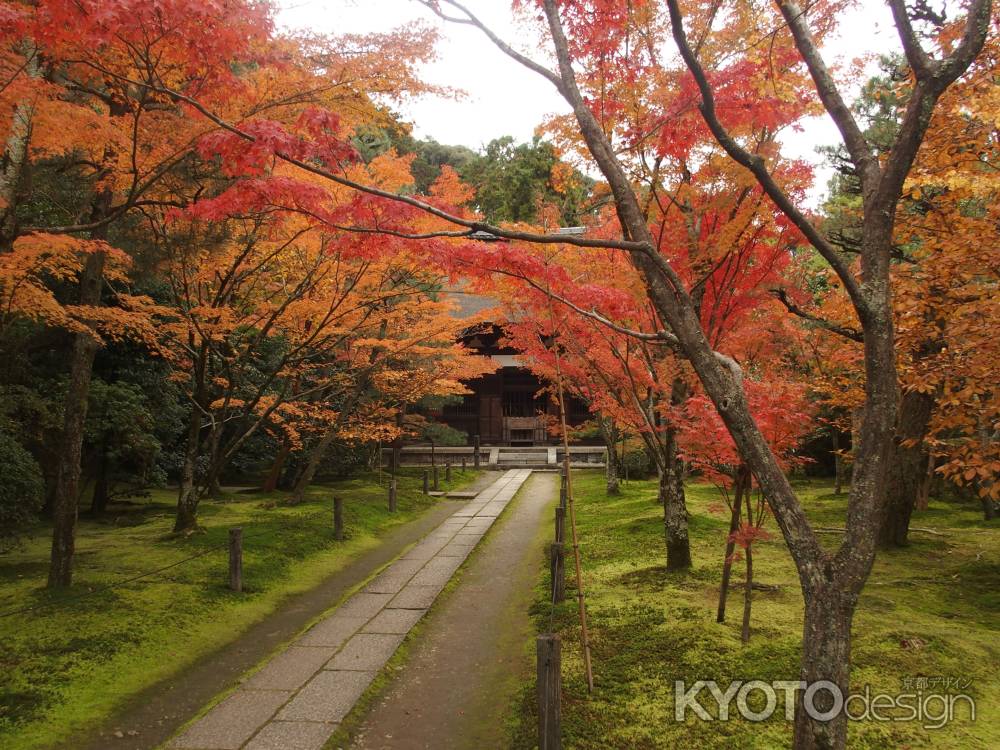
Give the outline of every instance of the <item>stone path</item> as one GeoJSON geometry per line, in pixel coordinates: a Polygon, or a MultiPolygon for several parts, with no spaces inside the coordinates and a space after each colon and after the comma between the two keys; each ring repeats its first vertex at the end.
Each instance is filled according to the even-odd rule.
{"type": "Polygon", "coordinates": [[[461,581],[422,622],[420,636],[409,644],[405,664],[392,675],[385,688],[351,730],[350,750],[478,750],[510,746],[506,721],[521,699],[523,683],[531,681],[534,667],[534,626],[531,615],[540,562],[552,534],[552,512],[558,501],[558,475],[538,471],[529,478],[499,524],[493,528],[463,569],[461,581]]]}
{"type": "Polygon", "coordinates": [[[168,744],[170,748],[188,750],[319,750],[397,649],[411,628],[416,624],[531,473],[528,469],[510,470],[410,550],[264,666],[233,693],[168,744]]]}

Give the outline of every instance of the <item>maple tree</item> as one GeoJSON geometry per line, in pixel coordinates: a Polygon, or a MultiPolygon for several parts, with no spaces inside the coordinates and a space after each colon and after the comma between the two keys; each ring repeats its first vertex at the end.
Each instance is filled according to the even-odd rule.
{"type": "MultiPolygon", "coordinates": [[[[880,529],[880,545],[890,547],[906,545],[911,515],[925,500],[934,471],[961,486],[968,483],[982,499],[985,514],[992,514],[997,469],[990,425],[995,422],[996,406],[988,372],[995,356],[994,337],[989,326],[996,284],[989,239],[994,230],[986,206],[992,205],[994,188],[988,176],[993,150],[990,141],[990,81],[996,70],[995,40],[991,38],[967,75],[945,93],[913,168],[898,212],[892,272],[895,289],[893,305],[898,341],[902,392],[896,430],[894,472],[887,488],[887,510],[880,529]],[[955,160],[955,153],[975,154],[975,158],[955,160]]],[[[859,333],[850,329],[848,305],[841,290],[820,280],[821,297],[811,310],[795,309],[811,324],[818,323],[812,333],[824,399],[843,416],[843,426],[850,429],[850,416],[863,402],[859,333]]],[[[889,74],[872,80],[861,104],[870,103],[869,131],[883,138],[895,132],[913,84],[904,61],[887,62],[889,74]]],[[[858,216],[857,187],[849,173],[841,197],[831,201],[831,233],[848,252],[856,250],[858,216]]]]}
{"type": "MultiPolygon", "coordinates": [[[[386,260],[411,252],[416,265],[458,273],[470,266],[511,273],[544,299],[548,322],[523,336],[549,342],[536,350],[570,354],[579,336],[581,390],[609,373],[635,378],[640,388],[615,389],[599,407],[651,438],[675,441],[679,406],[711,406],[771,509],[797,567],[806,604],[801,679],[848,688],[851,618],[873,562],[886,497],[901,463],[899,421],[913,387],[899,391],[912,364],[955,371],[955,378],[933,380],[942,407],[928,428],[935,451],[953,451],[942,471],[994,493],[996,398],[972,352],[985,338],[980,301],[995,281],[962,267],[955,245],[927,240],[945,230],[966,238],[992,221],[992,189],[982,160],[957,168],[927,134],[935,116],[959,134],[959,147],[991,153],[990,117],[990,88],[966,89],[970,108],[945,104],[985,43],[992,6],[988,0],[971,0],[958,23],[937,24],[898,0],[889,1],[912,79],[895,132],[881,144],[861,129],[818,49],[845,3],[732,2],[520,0],[514,6],[536,22],[551,56],[544,65],[506,44],[457,1],[425,0],[430,11],[482,32],[509,57],[551,82],[573,112],[547,125],[558,146],[587,160],[606,180],[600,191],[608,206],[587,236],[565,236],[526,226],[496,226],[465,210],[471,198],[448,169],[427,195],[414,195],[398,156],[362,164],[351,137],[387,115],[365,94],[421,90],[409,67],[427,48],[392,37],[373,55],[345,53],[331,40],[277,38],[270,29],[266,6],[174,0],[154,3],[49,0],[32,6],[3,5],[6,141],[0,186],[2,250],[25,259],[3,265],[10,314],[63,325],[74,335],[58,485],[51,583],[68,584],[86,397],[101,324],[142,331],[155,306],[126,322],[103,311],[117,233],[136,212],[167,220],[167,207],[186,209],[175,222],[206,220],[228,227],[259,214],[268,231],[249,245],[263,255],[283,245],[281,229],[303,222],[303,251],[317,271],[335,257],[387,269],[386,260]],[[753,399],[756,387],[768,387],[781,347],[762,347],[753,332],[776,326],[761,298],[786,269],[791,246],[808,243],[829,269],[830,303],[841,312],[811,322],[859,341],[858,359],[832,371],[861,373],[853,473],[844,540],[833,552],[822,548],[789,481],[767,409],[753,399]],[[856,252],[846,255],[801,207],[808,172],[781,158],[777,131],[824,109],[839,127],[860,191],[856,252]],[[86,210],[67,223],[23,227],[25,169],[33,148],[38,155],[84,155],[73,167],[89,186],[86,210]],[[573,280],[522,245],[575,247],[598,258],[593,275],[627,258],[620,286],[573,280]],[[915,359],[896,322],[949,324],[958,359],[942,350],[915,359]],[[912,218],[928,260],[913,278],[897,272],[894,245],[912,218]],[[79,282],[77,310],[60,309],[44,281],[55,273],[79,282]],[[947,302],[934,311],[914,292],[910,307],[893,307],[893,292],[911,285],[947,302]],[[377,70],[376,59],[389,74],[322,84],[332,69],[377,70]],[[61,258],[36,243],[57,233],[80,238],[61,258]],[[485,252],[467,241],[477,231],[512,241],[485,252]],[[655,393],[653,422],[633,402],[642,388],[655,393]],[[927,210],[907,216],[906,191],[927,210]],[[671,36],[681,59],[665,53],[660,41],[671,36]],[[316,252],[328,239],[337,247],[329,256],[316,252]]],[[[349,324],[356,359],[329,359],[312,372],[281,361],[317,309],[306,293],[290,300],[270,376],[282,398],[250,377],[208,379],[209,365],[266,359],[260,321],[277,320],[263,279],[243,287],[247,307],[206,309],[200,296],[223,288],[203,267],[201,247],[172,273],[192,278],[194,294],[183,294],[173,340],[205,343],[213,358],[174,356],[184,377],[219,390],[189,422],[198,449],[223,458],[237,430],[204,429],[200,416],[219,408],[238,422],[276,430],[294,446],[298,426],[357,414],[359,429],[391,437],[404,406],[432,388],[459,388],[438,370],[439,338],[420,367],[399,362],[341,388],[336,376],[414,342],[349,324]],[[207,339],[199,329],[220,323],[207,339]],[[358,398],[342,409],[344,393],[358,398]]],[[[798,710],[794,737],[798,748],[842,748],[847,740],[844,716],[822,722],[798,710]]],[[[680,539],[683,488],[677,473],[666,487],[665,526],[680,539]]],[[[238,246],[225,236],[207,247],[231,263],[238,246]]],[[[774,295],[789,310],[804,301],[785,285],[774,295]]],[[[335,432],[326,423],[314,449],[335,432]]],[[[387,287],[373,274],[372,295],[387,287]]]]}
{"type": "MultiPolygon", "coordinates": [[[[305,172],[436,217],[443,225],[423,237],[462,237],[480,229],[508,239],[543,243],[555,241],[585,247],[610,247],[625,251],[643,279],[649,301],[667,328],[655,334],[686,357],[765,494],[798,569],[806,605],[801,677],[808,683],[827,679],[846,691],[849,671],[849,631],[857,599],[871,569],[889,474],[899,399],[889,273],[896,210],[906,179],[940,96],[965,72],[984,44],[992,6],[988,0],[971,2],[956,43],[927,53],[902,0],[890,0],[900,39],[916,80],[898,134],[884,159],[877,159],[819,52],[814,34],[835,24],[837,3],[813,6],[809,18],[795,2],[783,1],[774,9],[743,1],[726,5],[733,22],[720,29],[713,24],[720,3],[686,19],[696,33],[689,37],[683,10],[677,0],[623,6],[546,0],[537,4],[558,66],[554,70],[509,47],[457,1],[425,2],[432,11],[480,29],[506,54],[551,82],[569,105],[588,152],[607,181],[624,239],[567,238],[493,226],[463,216],[444,205],[369,187],[343,174],[308,163],[295,141],[271,140],[275,156],[305,172]],[[670,258],[660,253],[626,162],[619,159],[601,120],[603,103],[585,97],[573,63],[589,56],[613,61],[612,49],[630,64],[629,51],[657,50],[630,45],[634,19],[671,32],[687,71],[688,102],[727,157],[744,168],[784,218],[821,255],[849,296],[865,345],[865,398],[848,507],[847,529],[841,546],[834,554],[823,550],[794,492],[748,408],[741,367],[707,337],[693,296],[670,258]],[[829,113],[840,130],[862,184],[864,219],[861,226],[860,275],[798,206],[794,182],[787,186],[773,141],[748,138],[740,129],[771,122],[755,123],[753,102],[760,89],[744,86],[747,74],[757,76],[775,96],[776,108],[800,97],[786,94],[783,83],[829,113]],[[742,45],[746,38],[768,38],[769,45],[742,45]]],[[[846,718],[818,721],[802,710],[796,712],[795,739],[798,748],[845,746],[846,718]]],[[[231,124],[202,107],[203,113],[244,143],[261,143],[250,130],[231,124]]],[[[671,112],[655,125],[674,121],[677,112],[671,112]]],[[[400,231],[382,223],[380,231],[400,231]]]]}
{"type": "MultiPolygon", "coordinates": [[[[8,136],[0,181],[0,222],[5,250],[3,284],[8,313],[64,326],[74,334],[53,499],[54,527],[50,586],[70,584],[87,393],[102,327],[144,327],[152,311],[141,314],[125,293],[110,298],[103,290],[120,264],[119,235],[132,231],[133,217],[188,203],[206,168],[203,139],[218,128],[183,102],[191,95],[230,118],[257,118],[263,134],[270,123],[299,122],[318,133],[325,128],[347,132],[361,122],[384,121],[387,114],[372,98],[429,91],[413,73],[414,62],[430,54],[432,34],[416,28],[372,36],[282,38],[274,35],[268,5],[237,0],[215,3],[181,0],[166,2],[70,2],[47,0],[34,4],[3,3],[1,67],[7,75],[2,95],[8,136]],[[52,169],[69,171],[88,197],[72,215],[58,210],[44,225],[23,225],[22,216],[34,213],[27,175],[52,169]],[[55,277],[77,281],[79,300],[71,307],[56,303],[41,280],[55,277]],[[338,106],[345,116],[329,111],[338,106]]],[[[345,146],[316,154],[336,159],[348,152],[345,146]]],[[[229,193],[252,204],[253,195],[229,193]]]]}

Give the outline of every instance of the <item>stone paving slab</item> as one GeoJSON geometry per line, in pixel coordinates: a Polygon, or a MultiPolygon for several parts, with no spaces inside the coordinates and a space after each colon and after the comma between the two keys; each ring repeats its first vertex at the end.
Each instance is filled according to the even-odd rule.
{"type": "Polygon", "coordinates": [[[335,730],[337,725],[328,723],[305,721],[271,721],[246,745],[246,750],[322,750],[326,741],[335,730]]]}
{"type": "Polygon", "coordinates": [[[270,661],[244,684],[245,688],[255,690],[277,690],[294,691],[301,687],[324,665],[333,657],[337,648],[325,647],[305,647],[293,645],[270,661]]]}
{"type": "Polygon", "coordinates": [[[352,596],[338,608],[337,612],[344,617],[362,617],[366,620],[370,618],[383,608],[388,601],[392,598],[391,594],[372,593],[362,592],[352,596]]]}
{"type": "Polygon", "coordinates": [[[412,628],[427,611],[423,609],[384,609],[377,615],[364,627],[363,632],[371,633],[407,634],[412,628]]]}
{"type": "Polygon", "coordinates": [[[348,617],[335,613],[334,615],[323,620],[316,624],[303,636],[297,641],[297,645],[316,647],[328,646],[337,649],[345,643],[347,639],[362,627],[368,618],[362,617],[348,617]]]}
{"type": "Polygon", "coordinates": [[[333,723],[339,723],[347,714],[375,677],[376,672],[346,671],[322,671],[297,693],[278,715],[277,719],[281,721],[311,721],[333,723]]]}
{"type": "Polygon", "coordinates": [[[411,584],[406,587],[392,600],[391,605],[394,608],[405,609],[425,609],[430,607],[444,586],[429,585],[417,586],[411,584]]]}
{"type": "Polygon", "coordinates": [[[422,570],[413,580],[411,586],[424,587],[432,587],[437,586],[442,589],[452,577],[454,573],[464,560],[458,557],[452,557],[442,558],[440,556],[434,560],[449,560],[455,562],[454,569],[445,568],[429,569],[422,570]]]}
{"type": "Polygon", "coordinates": [[[172,742],[171,746],[175,748],[210,748],[214,750],[238,750],[293,694],[288,691],[262,691],[240,690],[224,700],[172,742]]]}
{"type": "Polygon", "coordinates": [[[386,570],[374,578],[364,589],[365,592],[374,593],[384,593],[393,594],[398,593],[414,574],[412,572],[402,571],[401,572],[386,570]]]}
{"type": "Polygon", "coordinates": [[[469,556],[474,546],[462,543],[452,542],[444,548],[438,554],[439,557],[450,557],[459,558],[463,561],[469,556]]]}
{"type": "Polygon", "coordinates": [[[341,651],[329,662],[326,669],[335,670],[370,671],[380,669],[391,657],[403,640],[403,634],[359,633],[351,638],[341,651]]]}
{"type": "Polygon", "coordinates": [[[184,750],[320,750],[344,718],[447,584],[530,474],[531,469],[511,469],[369,582],[363,590],[354,594],[251,677],[236,691],[169,743],[168,747],[184,750]]]}

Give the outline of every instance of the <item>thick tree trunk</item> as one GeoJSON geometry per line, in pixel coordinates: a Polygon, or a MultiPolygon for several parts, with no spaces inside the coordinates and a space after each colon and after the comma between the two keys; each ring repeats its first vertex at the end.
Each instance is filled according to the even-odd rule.
{"type": "Polygon", "coordinates": [[[189,419],[187,442],[179,482],[178,498],[175,517],[174,532],[182,532],[197,528],[197,510],[199,499],[196,478],[196,467],[200,444],[201,422],[201,412],[195,405],[192,409],[189,419]]]}
{"type": "Polygon", "coordinates": [[[277,488],[282,474],[283,468],[291,451],[291,443],[286,438],[280,446],[266,478],[262,486],[262,491],[267,492],[274,492],[277,488]]]}
{"type": "Polygon", "coordinates": [[[611,495],[616,495],[620,494],[620,484],[619,473],[614,452],[614,444],[609,447],[606,471],[606,494],[611,495]]]}
{"type": "Polygon", "coordinates": [[[692,564],[688,531],[688,523],[681,463],[677,455],[676,437],[671,429],[666,435],[666,454],[665,469],[660,476],[660,493],[664,510],[664,528],[667,556],[667,570],[682,570],[690,568],[692,564]]]}
{"type": "Polygon", "coordinates": [[[806,683],[806,688],[798,693],[794,724],[794,749],[799,750],[837,750],[846,747],[847,717],[842,709],[834,715],[828,715],[835,706],[835,695],[822,686],[811,693],[811,700],[805,700],[810,687],[820,682],[831,683],[846,701],[849,689],[851,634],[850,630],[854,611],[853,597],[843,594],[835,582],[822,589],[805,591],[805,615],[800,679],[806,683]]]}
{"type": "Polygon", "coordinates": [[[299,504],[303,501],[305,492],[311,484],[318,468],[323,459],[339,432],[339,425],[331,426],[310,452],[307,462],[296,482],[292,494],[288,500],[288,504],[293,505],[299,504]]]}
{"type": "Polygon", "coordinates": [[[890,464],[885,513],[881,521],[878,540],[880,546],[883,550],[907,546],[910,521],[927,471],[928,453],[922,442],[926,435],[935,401],[931,394],[908,391],[901,398],[893,459],[890,464]]]}
{"type": "MultiPolygon", "coordinates": [[[[79,333],[74,336],[70,357],[69,380],[65,402],[60,451],[56,471],[56,482],[53,497],[53,531],[48,582],[50,588],[71,586],[72,570],[80,493],[81,459],[84,426],[88,404],[88,396],[94,359],[100,343],[93,333],[79,333]]],[[[80,280],[80,304],[95,306],[99,304],[105,258],[104,253],[96,252],[88,254],[80,280]]]]}
{"type": "Polygon", "coordinates": [[[620,474],[616,452],[617,434],[614,424],[610,419],[598,416],[598,422],[599,432],[607,450],[606,467],[606,494],[611,495],[616,495],[620,493],[620,474]]]}

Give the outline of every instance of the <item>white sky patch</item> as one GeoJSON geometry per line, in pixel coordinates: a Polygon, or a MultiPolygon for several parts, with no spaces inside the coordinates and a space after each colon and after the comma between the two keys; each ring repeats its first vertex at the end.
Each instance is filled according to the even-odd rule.
{"type": "MultiPolygon", "coordinates": [[[[438,59],[422,70],[426,82],[465,90],[467,96],[458,101],[429,97],[407,103],[400,109],[403,118],[413,123],[416,137],[432,137],[442,143],[479,148],[495,138],[509,134],[519,141],[529,140],[540,122],[549,114],[568,112],[568,108],[551,84],[502,54],[475,28],[442,23],[414,0],[280,0],[279,25],[290,28],[300,28],[326,33],[362,33],[386,31],[411,21],[421,20],[441,30],[438,59]]],[[[861,0],[856,8],[844,16],[838,35],[829,40],[824,51],[828,65],[844,64],[846,70],[853,59],[875,52],[888,52],[900,50],[890,14],[884,3],[861,0]]],[[[830,118],[824,117],[804,121],[802,133],[788,133],[782,138],[787,156],[817,164],[815,184],[809,202],[816,206],[825,192],[832,171],[821,166],[815,148],[840,142],[839,134],[830,118]]],[[[502,38],[540,60],[532,34],[514,22],[507,0],[468,0],[468,7],[502,38]]],[[[844,95],[853,96],[866,76],[861,76],[844,95]]]]}

